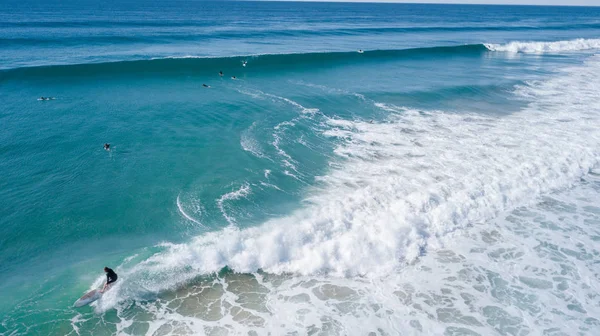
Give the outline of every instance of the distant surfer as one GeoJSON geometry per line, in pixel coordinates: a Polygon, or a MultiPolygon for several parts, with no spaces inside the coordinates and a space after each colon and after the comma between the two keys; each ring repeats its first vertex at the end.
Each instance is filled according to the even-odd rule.
{"type": "Polygon", "coordinates": [[[358,53],[363,53],[363,51],[364,50],[360,49],[359,48],[358,53]]]}
{"type": "Polygon", "coordinates": [[[42,97],[44,96],[41,97],[37,100],[46,101],[47,101],[55,99],[54,97],[42,97]]]}
{"type": "Polygon", "coordinates": [[[224,75],[222,71],[219,71],[219,76],[223,77],[222,76],[224,75]]]}
{"type": "Polygon", "coordinates": [[[236,76],[232,76],[231,78],[232,80],[236,80],[237,79],[236,76]]]}
{"type": "Polygon", "coordinates": [[[109,289],[111,284],[117,281],[118,276],[117,275],[113,270],[107,267],[104,267],[104,270],[106,274],[107,278],[105,285],[104,285],[102,290],[99,292],[103,293],[108,289],[109,289]]]}
{"type": "Polygon", "coordinates": [[[206,84],[202,84],[202,86],[206,88],[210,88],[210,86],[206,84]]]}
{"type": "Polygon", "coordinates": [[[245,67],[246,67],[247,63],[247,61],[242,61],[242,66],[245,67]]]}
{"type": "Polygon", "coordinates": [[[110,145],[109,143],[105,143],[104,145],[104,149],[107,151],[110,151],[110,145]]]}

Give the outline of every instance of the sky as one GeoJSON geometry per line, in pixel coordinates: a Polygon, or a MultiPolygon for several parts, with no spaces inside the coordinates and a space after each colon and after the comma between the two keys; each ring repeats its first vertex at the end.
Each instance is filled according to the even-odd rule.
{"type": "Polygon", "coordinates": [[[575,5],[600,6],[600,0],[305,0],[308,1],[329,1],[352,2],[384,2],[407,3],[437,3],[450,4],[454,3],[471,4],[502,4],[525,5],[575,5]]]}

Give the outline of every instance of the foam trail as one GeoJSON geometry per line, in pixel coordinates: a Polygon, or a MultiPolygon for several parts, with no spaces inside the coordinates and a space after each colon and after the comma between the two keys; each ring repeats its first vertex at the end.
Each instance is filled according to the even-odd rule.
{"type": "Polygon", "coordinates": [[[376,102],[375,104],[374,102],[374,106],[388,112],[394,112],[392,113],[402,112],[403,108],[398,107],[393,105],[384,103],[376,102]]]}
{"type": "Polygon", "coordinates": [[[272,98],[276,100],[284,102],[300,110],[304,114],[313,115],[319,112],[319,108],[308,108],[288,98],[268,93],[258,90],[253,90],[253,92],[246,90],[237,90],[241,93],[252,97],[257,99],[261,99],[263,97],[267,97],[272,98]]]}
{"type": "Polygon", "coordinates": [[[260,145],[256,139],[252,135],[253,129],[257,126],[255,121],[249,128],[242,133],[240,141],[240,144],[243,150],[249,152],[255,156],[259,158],[263,158],[271,160],[269,157],[264,154],[260,145]]]}
{"type": "Polygon", "coordinates": [[[272,94],[264,93],[266,96],[274,98],[285,102],[301,110],[302,113],[307,113],[305,114],[313,115],[319,112],[319,108],[307,108],[300,104],[290,99],[272,94]]]}
{"type": "MultiPolygon", "coordinates": [[[[282,158],[281,162],[284,168],[290,168],[295,174],[285,169],[284,174],[293,178],[299,180],[298,176],[300,173],[296,166],[296,161],[281,146],[283,136],[287,129],[295,126],[297,121],[301,118],[311,117],[315,114],[319,112],[319,110],[315,108],[307,108],[296,102],[290,99],[272,94],[266,93],[259,90],[254,90],[250,91],[246,90],[237,90],[241,93],[257,99],[262,99],[266,97],[276,99],[274,100],[282,101],[300,110],[302,114],[302,116],[294,118],[289,121],[284,121],[278,124],[274,127],[273,138],[271,144],[282,158]]],[[[246,131],[242,136],[241,144],[243,149],[251,152],[258,157],[267,158],[260,150],[255,140],[251,140],[246,131]]],[[[253,128],[254,124],[250,127],[253,128]]]]}
{"type": "Polygon", "coordinates": [[[363,95],[358,93],[345,90],[336,88],[331,88],[323,85],[308,83],[301,81],[289,81],[294,84],[318,89],[331,94],[332,93],[347,95],[350,95],[355,97],[363,101],[365,101],[368,99],[363,95]]]}
{"type": "Polygon", "coordinates": [[[298,173],[298,171],[295,165],[295,160],[284,150],[280,146],[282,138],[283,133],[288,129],[286,128],[295,126],[296,118],[291,121],[285,121],[280,123],[274,127],[275,132],[273,134],[273,138],[272,145],[283,158],[281,162],[286,167],[290,168],[298,173]]]}
{"type": "Polygon", "coordinates": [[[76,325],[79,323],[81,323],[87,321],[81,317],[83,316],[79,313],[76,314],[70,321],[71,327],[72,327],[74,332],[78,335],[82,335],[80,333],[79,327],[76,325]]]}
{"type": "Polygon", "coordinates": [[[506,44],[485,44],[485,47],[492,51],[498,51],[514,53],[553,53],[573,51],[583,51],[587,50],[600,49],[600,39],[577,39],[573,40],[548,42],[521,42],[517,41],[506,44]]]}
{"type": "Polygon", "coordinates": [[[183,216],[187,219],[201,226],[206,227],[202,223],[190,216],[185,212],[180,201],[180,195],[178,195],[176,201],[176,202],[178,209],[182,216],[183,216]]]}
{"type": "Polygon", "coordinates": [[[240,93],[249,96],[253,98],[261,100],[265,98],[263,96],[261,93],[263,92],[252,92],[247,90],[237,89],[236,90],[240,93]]]}
{"type": "Polygon", "coordinates": [[[266,187],[272,188],[280,191],[284,191],[282,189],[275,185],[270,183],[265,183],[267,182],[260,181],[260,184],[266,187]]]}
{"type": "Polygon", "coordinates": [[[225,206],[225,202],[247,197],[251,193],[251,189],[249,183],[244,183],[239,189],[225,194],[220,197],[217,201],[217,204],[222,214],[230,225],[234,226],[236,222],[235,218],[227,213],[225,206]]]}

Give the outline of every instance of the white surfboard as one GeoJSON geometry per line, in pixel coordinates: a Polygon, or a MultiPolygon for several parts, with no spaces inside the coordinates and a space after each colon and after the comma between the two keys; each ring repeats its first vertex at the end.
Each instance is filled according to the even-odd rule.
{"type": "Polygon", "coordinates": [[[95,289],[87,293],[80,298],[74,303],[74,307],[81,307],[89,304],[97,300],[101,297],[103,293],[101,293],[99,289],[95,289]]]}

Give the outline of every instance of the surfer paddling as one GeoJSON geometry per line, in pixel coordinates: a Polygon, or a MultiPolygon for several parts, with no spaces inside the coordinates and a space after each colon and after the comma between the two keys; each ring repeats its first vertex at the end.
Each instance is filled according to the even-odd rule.
{"type": "Polygon", "coordinates": [[[105,267],[104,266],[104,270],[106,274],[107,278],[107,280],[105,284],[100,292],[103,293],[108,289],[109,289],[111,284],[117,281],[118,276],[117,275],[111,268],[105,267]]]}

